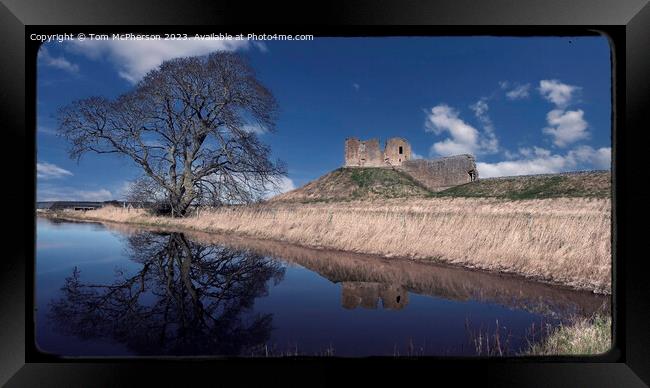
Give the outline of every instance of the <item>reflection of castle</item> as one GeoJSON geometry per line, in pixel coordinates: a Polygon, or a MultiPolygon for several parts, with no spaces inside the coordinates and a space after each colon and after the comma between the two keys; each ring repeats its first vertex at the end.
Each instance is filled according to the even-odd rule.
{"type": "MultiPolygon", "coordinates": [[[[204,244],[229,246],[233,249],[257,252],[266,257],[275,257],[287,262],[299,265],[317,273],[329,281],[340,285],[347,284],[342,292],[342,307],[355,308],[361,300],[354,290],[345,289],[360,283],[368,284],[375,283],[398,285],[409,293],[459,301],[467,301],[472,300],[496,304],[513,309],[520,309],[534,313],[557,317],[574,315],[589,316],[597,311],[610,312],[610,296],[570,290],[528,280],[523,278],[437,265],[409,260],[390,259],[367,255],[338,251],[319,250],[291,245],[281,242],[269,240],[257,240],[197,232],[192,232],[191,237],[204,244]]],[[[400,298],[400,305],[406,304],[403,299],[408,297],[404,292],[400,298]]],[[[119,229],[132,228],[121,224],[119,229]]],[[[110,225],[111,229],[118,227],[118,224],[110,225]]]]}
{"type": "Polygon", "coordinates": [[[402,286],[398,285],[370,282],[342,282],[342,298],[341,303],[343,308],[350,309],[354,309],[358,307],[369,309],[376,309],[378,300],[381,300],[384,309],[398,310],[404,308],[408,303],[408,291],[402,286]]]}

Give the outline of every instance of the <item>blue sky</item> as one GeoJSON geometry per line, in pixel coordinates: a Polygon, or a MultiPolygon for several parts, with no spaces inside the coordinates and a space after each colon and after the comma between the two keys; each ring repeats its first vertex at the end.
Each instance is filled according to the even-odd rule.
{"type": "Polygon", "coordinates": [[[516,175],[592,169],[609,169],[611,157],[611,116],[610,48],[605,37],[456,37],[316,38],[312,41],[83,41],[53,42],[44,44],[39,51],[37,77],[37,200],[96,200],[121,199],[128,182],[139,175],[138,169],[127,159],[112,155],[86,154],[79,163],[67,157],[65,141],[56,135],[56,109],[75,100],[96,95],[115,97],[129,90],[148,71],[155,68],[164,60],[179,56],[202,55],[215,50],[236,50],[249,58],[260,80],[273,92],[281,107],[276,133],[258,133],[262,140],[271,146],[274,156],[286,161],[289,174],[282,184],[284,190],[300,186],[342,165],[345,137],[379,138],[382,144],[388,137],[399,136],[407,139],[418,157],[429,158],[470,152],[476,156],[480,177],[516,175]]]}

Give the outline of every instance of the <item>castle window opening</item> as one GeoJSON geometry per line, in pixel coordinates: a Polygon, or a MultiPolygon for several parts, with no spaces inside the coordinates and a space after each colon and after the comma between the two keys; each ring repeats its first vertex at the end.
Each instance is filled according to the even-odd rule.
{"type": "Polygon", "coordinates": [[[401,146],[399,146],[399,153],[400,155],[403,154],[403,147],[401,146]]]}

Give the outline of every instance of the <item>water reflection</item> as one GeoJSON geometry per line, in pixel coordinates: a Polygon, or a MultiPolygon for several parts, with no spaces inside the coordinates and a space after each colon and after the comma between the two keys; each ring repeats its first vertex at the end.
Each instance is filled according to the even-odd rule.
{"type": "Polygon", "coordinates": [[[359,307],[370,309],[376,309],[378,305],[378,301],[381,301],[381,305],[384,309],[399,310],[405,307],[408,303],[408,292],[403,286],[373,282],[342,282],[341,306],[347,309],[353,309],[359,307]]]}
{"type": "Polygon", "coordinates": [[[137,233],[127,237],[127,249],[129,257],[143,266],[133,275],[118,270],[112,284],[96,284],[83,282],[83,273],[76,268],[65,281],[60,299],[51,302],[49,317],[58,331],[85,339],[107,338],[124,344],[138,355],[196,355],[209,354],[232,355],[244,353],[249,349],[269,340],[271,328],[272,314],[253,314],[251,310],[255,298],[268,294],[268,281],[281,282],[285,269],[276,261],[254,252],[233,250],[222,246],[203,245],[190,241],[182,234],[137,233]]]}
{"type": "Polygon", "coordinates": [[[64,223],[56,226],[57,234],[42,233],[41,245],[65,240],[70,246],[64,249],[39,248],[38,262],[43,270],[36,281],[43,314],[38,334],[46,350],[63,354],[87,355],[87,345],[96,355],[273,355],[282,354],[391,355],[417,345],[419,354],[438,355],[477,355],[467,330],[502,330],[514,353],[526,345],[527,332],[533,324],[549,323],[554,326],[565,317],[609,311],[609,297],[570,290],[513,277],[397,259],[300,247],[278,242],[194,232],[182,234],[170,231],[146,230],[118,224],[96,225],[64,223]],[[99,253],[108,247],[115,249],[111,255],[102,256],[110,265],[94,266],[99,253]],[[114,262],[130,269],[111,274],[110,269],[114,262]],[[63,274],[51,269],[65,267],[63,274]]]}
{"type": "Polygon", "coordinates": [[[191,238],[204,244],[217,244],[226,245],[234,249],[248,249],[292,263],[297,264],[317,273],[331,281],[342,284],[341,305],[346,308],[376,308],[381,300],[383,308],[401,309],[408,305],[408,293],[433,296],[456,301],[472,301],[494,303],[514,309],[522,310],[556,319],[575,315],[588,316],[596,312],[608,314],[610,310],[610,297],[527,280],[520,277],[496,274],[406,260],[394,259],[344,252],[311,249],[273,241],[251,239],[196,232],[186,234],[191,238]]]}

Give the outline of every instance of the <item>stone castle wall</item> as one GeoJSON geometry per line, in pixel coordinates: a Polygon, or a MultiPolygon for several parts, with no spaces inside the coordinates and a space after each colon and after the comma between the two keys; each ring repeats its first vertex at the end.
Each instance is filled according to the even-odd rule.
{"type": "Polygon", "coordinates": [[[379,139],[373,139],[362,141],[356,138],[347,138],[345,144],[345,167],[380,167],[399,166],[405,161],[411,159],[411,146],[407,141],[401,138],[392,138],[387,141],[383,150],[380,148],[379,139]]]}
{"type": "Polygon", "coordinates": [[[429,160],[423,159],[410,160],[401,164],[398,168],[401,171],[406,173],[426,187],[432,190],[437,191],[450,187],[478,180],[478,172],[475,161],[473,156],[468,154],[460,155],[429,160]]]}
{"type": "Polygon", "coordinates": [[[345,148],[345,167],[383,167],[384,165],[382,151],[381,151],[378,139],[372,139],[364,141],[361,141],[355,138],[346,139],[345,148]]]}
{"type": "Polygon", "coordinates": [[[347,167],[355,164],[358,164],[360,159],[359,154],[360,143],[361,143],[358,139],[354,138],[348,138],[345,142],[345,161],[344,165],[347,167]]]}
{"type": "Polygon", "coordinates": [[[383,151],[380,147],[378,138],[362,141],[356,138],[348,138],[345,142],[345,167],[378,167],[395,168],[407,174],[424,186],[434,191],[439,191],[454,186],[478,180],[478,173],[473,155],[466,154],[434,159],[412,159],[412,152],[410,144],[403,138],[392,138],[387,141],[383,151]]]}
{"type": "Polygon", "coordinates": [[[384,162],[389,165],[394,166],[399,166],[404,162],[411,159],[411,147],[409,143],[405,140],[401,138],[390,138],[386,143],[384,151],[384,162]]]}

